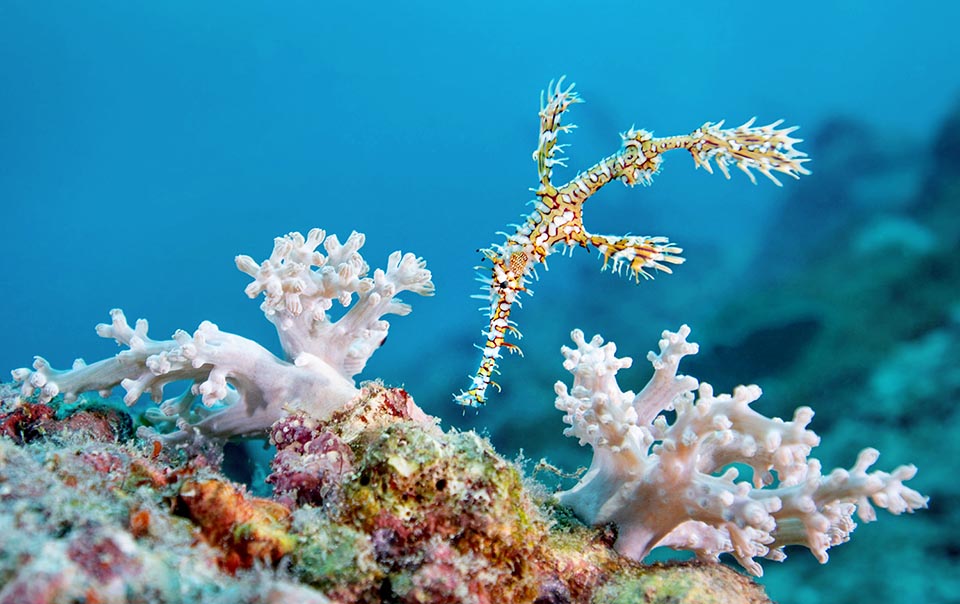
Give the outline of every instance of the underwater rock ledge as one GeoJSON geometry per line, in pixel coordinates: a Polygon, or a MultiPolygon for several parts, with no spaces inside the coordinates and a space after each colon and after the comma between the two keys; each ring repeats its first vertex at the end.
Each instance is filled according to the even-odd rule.
{"type": "Polygon", "coordinates": [[[57,604],[80,601],[113,603],[240,602],[432,603],[437,602],[707,602],[768,603],[762,588],[730,567],[704,562],[639,565],[613,552],[614,527],[589,528],[581,523],[474,432],[442,431],[436,419],[424,414],[405,391],[367,382],[355,399],[324,422],[296,409],[273,426],[270,439],[278,446],[269,480],[278,490],[272,498],[258,498],[220,472],[218,451],[194,446],[166,449],[132,435],[124,409],[118,408],[94,431],[75,418],[103,404],[20,401],[9,386],[0,390],[0,533],[0,604],[57,604]]]}

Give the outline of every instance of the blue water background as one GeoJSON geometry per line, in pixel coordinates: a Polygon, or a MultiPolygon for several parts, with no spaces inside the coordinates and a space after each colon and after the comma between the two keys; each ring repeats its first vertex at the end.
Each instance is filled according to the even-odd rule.
{"type": "Polygon", "coordinates": [[[234,255],[268,256],[274,236],[319,226],[343,239],[354,229],[367,233],[364,257],[377,268],[395,248],[422,255],[433,272],[438,295],[429,299],[406,295],[415,312],[392,320],[390,338],[361,376],[405,385],[427,410],[461,426],[522,424],[525,407],[552,408],[551,382],[565,377],[557,351],[571,328],[598,329],[603,307],[631,308],[637,322],[604,334],[640,359],[662,330],[706,315],[724,296],[749,285],[754,251],[796,183],[752,185],[738,172],[731,181],[693,169],[690,157],[668,155],[651,188],[610,186],[587,205],[587,226],[598,232],[667,235],[691,251],[679,273],[637,286],[623,279],[581,280],[599,271],[593,253],[554,258],[519,318],[562,310],[551,330],[525,330],[527,358],[504,361],[504,394],[478,416],[463,417],[448,398],[465,385],[478,357],[472,347],[485,323],[473,294],[477,250],[499,239],[493,234],[525,213],[537,175],[530,155],[536,143],[539,94],[550,80],[566,73],[587,102],[571,109],[570,170],[557,170],[561,180],[619,148],[618,133],[634,125],[665,135],[689,132],[707,120],[785,119],[807,136],[832,116],[852,116],[883,130],[909,161],[918,143],[927,142],[960,90],[960,44],[955,29],[960,7],[943,2],[683,2],[458,2],[350,3],[315,2],[60,2],[0,0],[0,280],[1,370],[27,366],[36,353],[65,368],[78,356],[92,361],[117,353],[115,343],[98,338],[93,329],[115,306],[147,320],[156,339],[211,319],[222,329],[252,338],[279,353],[273,328],[242,291],[249,279],[234,268],[234,255]],[[546,384],[540,400],[518,400],[511,385],[536,378],[546,384]],[[699,276],[728,274],[705,290],[699,276]]]}

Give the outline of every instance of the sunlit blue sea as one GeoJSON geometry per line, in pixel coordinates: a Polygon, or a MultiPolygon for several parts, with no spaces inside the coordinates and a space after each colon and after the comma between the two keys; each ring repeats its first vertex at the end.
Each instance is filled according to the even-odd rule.
{"type": "MultiPolygon", "coordinates": [[[[960,338],[960,283],[940,283],[930,304],[888,302],[893,340],[868,338],[884,321],[863,325],[839,340],[840,355],[871,347],[847,391],[862,387],[862,406],[834,407],[831,384],[818,384],[816,400],[790,398],[804,347],[821,333],[800,319],[833,326],[830,312],[856,313],[859,303],[822,308],[846,278],[810,285],[828,263],[873,245],[892,245],[890,255],[946,253],[960,238],[960,193],[936,179],[953,177],[944,123],[960,109],[960,5],[938,2],[675,3],[535,1],[361,3],[307,2],[166,2],[0,0],[0,326],[0,372],[29,365],[36,354],[65,369],[79,356],[92,363],[119,350],[93,330],[114,307],[147,320],[156,339],[207,320],[280,352],[274,329],[243,291],[249,279],[233,266],[237,253],[265,259],[277,235],[320,227],[345,239],[353,229],[366,233],[365,258],[375,269],[397,248],[423,257],[434,274],[435,297],[405,296],[413,314],[391,319],[390,336],[360,377],[405,386],[424,409],[454,426],[484,430],[505,454],[549,459],[574,471],[590,454],[562,435],[561,413],[553,408],[553,382],[568,379],[559,352],[574,327],[617,341],[620,352],[637,360],[625,388],[641,388],[648,369],[644,359],[663,331],[689,322],[703,347],[699,377],[725,387],[769,379],[772,412],[808,404],[820,413],[825,448],[835,426],[867,426],[878,414],[866,394],[882,365],[931,333],[960,338]],[[586,204],[585,224],[597,233],[663,235],[685,249],[686,264],[641,284],[600,271],[601,262],[587,250],[552,258],[517,315],[525,356],[504,358],[497,380],[503,388],[483,410],[465,412],[451,402],[475,369],[485,321],[474,277],[480,253],[529,210],[538,173],[530,155],[537,143],[540,90],[564,74],[587,102],[569,110],[568,167],[556,169],[562,181],[619,149],[619,134],[633,126],[664,135],[689,133],[706,121],[795,123],[813,174],[779,188],[761,177],[756,187],[736,169],[730,181],[697,169],[684,154],[667,155],[651,187],[608,186],[586,204]],[[894,219],[892,230],[872,230],[877,215],[894,219]],[[918,327],[898,327],[906,313],[918,327]]],[[[925,443],[865,427],[864,442],[837,432],[824,465],[850,465],[859,447],[872,442],[882,449],[881,468],[914,462],[921,466],[917,486],[933,497],[932,509],[908,518],[881,514],[878,524],[860,528],[824,568],[798,549],[782,564],[766,562],[769,595],[780,602],[845,602],[960,601],[937,588],[924,570],[934,558],[957,569],[956,488],[938,480],[950,473],[923,467],[925,443]],[[843,585],[843,599],[830,599],[835,585],[843,585]]],[[[956,443],[960,422],[949,416],[937,438],[956,443]]],[[[922,272],[907,288],[924,289],[935,277],[922,272]]],[[[927,405],[900,411],[906,417],[923,416],[927,405]]]]}

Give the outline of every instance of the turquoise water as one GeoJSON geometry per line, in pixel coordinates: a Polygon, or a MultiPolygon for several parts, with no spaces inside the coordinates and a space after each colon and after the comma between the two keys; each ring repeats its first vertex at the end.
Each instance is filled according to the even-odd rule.
{"type": "MultiPolygon", "coordinates": [[[[115,343],[97,338],[93,329],[115,307],[148,320],[157,339],[207,320],[278,350],[272,327],[242,291],[248,280],[232,266],[238,252],[264,258],[278,234],[319,226],[344,238],[354,229],[367,233],[366,258],[376,268],[394,248],[421,254],[433,272],[438,294],[430,300],[407,296],[415,312],[393,321],[389,342],[373,357],[363,377],[404,384],[426,409],[462,426],[484,426],[508,451],[521,447],[530,407],[554,415],[556,433],[562,428],[549,385],[564,377],[557,350],[572,327],[600,330],[640,360],[663,329],[702,319],[769,273],[757,252],[773,238],[800,257],[824,252],[802,234],[832,202],[813,156],[810,191],[819,195],[805,216],[797,183],[752,185],[739,173],[730,182],[694,169],[688,157],[669,155],[652,188],[610,187],[587,204],[587,224],[600,232],[666,235],[688,250],[688,263],[674,275],[638,286],[600,273],[591,253],[553,259],[519,317],[527,357],[503,362],[505,392],[486,410],[464,417],[448,400],[472,372],[484,317],[477,312],[472,268],[497,232],[526,212],[537,172],[529,156],[536,143],[539,92],[551,79],[566,74],[587,101],[569,114],[579,129],[569,136],[570,176],[618,148],[618,133],[634,125],[665,135],[685,133],[710,120],[799,123],[809,151],[839,118],[863,123],[888,162],[878,167],[854,151],[849,179],[888,168],[896,176],[855,197],[860,208],[897,206],[897,186],[912,192],[911,175],[924,174],[927,147],[960,91],[959,44],[953,28],[960,11],[941,2],[888,3],[852,2],[685,4],[526,2],[364,4],[303,2],[64,3],[0,0],[0,199],[6,227],[0,241],[0,315],[5,336],[0,358],[2,371],[28,365],[36,353],[65,368],[78,356],[90,361],[116,353],[115,343]]],[[[910,461],[898,452],[890,463],[910,461]]]]}
{"type": "MultiPolygon", "coordinates": [[[[153,334],[165,335],[208,318],[224,328],[271,342],[271,328],[241,292],[246,280],[231,264],[235,253],[265,256],[277,234],[319,226],[345,237],[353,228],[367,233],[370,264],[399,248],[423,255],[434,273],[438,296],[416,302],[414,315],[395,322],[391,343],[372,360],[370,374],[402,379],[403,344],[430,349],[456,325],[467,323],[462,337],[472,340],[482,323],[467,295],[475,292],[472,267],[497,232],[524,212],[537,174],[529,156],[535,144],[539,91],[561,73],[577,83],[587,103],[574,108],[571,172],[616,149],[617,133],[635,124],[663,135],[688,131],[707,120],[786,119],[808,135],[829,115],[848,115],[913,136],[924,137],[942,117],[960,85],[960,73],[944,64],[959,46],[940,2],[915,2],[910,10],[867,3],[784,5],[695,3],[681,12],[664,4],[610,3],[600,10],[576,3],[406,3],[391,8],[287,1],[281,9],[269,3],[54,3],[8,0],[0,3],[0,191],[7,227],[0,241],[6,344],[0,352],[0,367],[19,367],[41,352],[62,366],[76,355],[94,358],[115,350],[92,333],[113,306],[150,320],[153,334]]],[[[790,190],[694,173],[688,157],[669,157],[654,187],[644,190],[612,189],[590,204],[590,219],[600,229],[618,224],[636,233],[663,234],[683,243],[734,237],[747,243],[790,190]]],[[[571,283],[569,271],[551,273],[552,285],[571,283]]],[[[622,295],[642,299],[643,293],[622,286],[622,295]]],[[[593,259],[582,253],[576,263],[593,267],[593,259]]],[[[659,296],[659,281],[642,292],[659,296]]]]}

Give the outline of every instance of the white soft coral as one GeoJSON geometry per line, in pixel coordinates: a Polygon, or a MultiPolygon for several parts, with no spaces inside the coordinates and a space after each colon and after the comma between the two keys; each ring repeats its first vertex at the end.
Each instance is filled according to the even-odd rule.
{"type": "Polygon", "coordinates": [[[876,517],[868,500],[897,514],[926,506],[926,498],[902,484],[916,473],[914,466],[902,466],[890,473],[866,471],[879,455],[873,448],[862,451],[852,470],[836,470],[822,477],[818,460],[807,458],[820,439],[806,427],[814,414],[809,407],[798,408],[792,421],[767,418],[749,407],[762,394],[758,386],[740,386],[730,395],[715,395],[710,385],[677,373],[680,359],[699,350],[697,345],[686,341],[690,329],[683,325],[677,333],[664,331],[659,353],[648,353],[655,373],[641,393],[622,392],[616,381],[617,370],[631,366],[632,359],[615,357],[616,347],[596,336],[588,343],[579,329],[571,333],[577,349],[563,348],[564,367],[574,375],[573,389],[558,381],[556,407],[565,412],[566,434],[592,446],[595,453],[589,470],[573,488],[558,494],[559,500],[592,525],[615,523],[618,527],[617,551],[639,561],[657,545],[692,550],[701,558],[715,558],[728,551],[753,574],[763,574],[754,557],[783,558],[782,546],[793,544],[805,545],[824,563],[828,547],[846,541],[855,526],[851,516],[855,510],[865,522],[876,517]],[[738,481],[739,473],[732,463],[751,467],[753,482],[738,481]],[[671,424],[662,412],[675,411],[675,419],[671,424]]]}
{"type": "Polygon", "coordinates": [[[237,256],[237,268],[255,278],[245,291],[252,298],[264,293],[263,311],[277,328],[286,359],[280,359],[250,339],[220,331],[215,324],[204,321],[192,335],[180,330],[169,340],[153,340],[147,336],[147,322],[141,318],[132,329],[121,310],[112,310],[112,323],[97,325],[98,334],[128,348],[117,355],[90,365],[77,361],[71,370],[57,371],[39,356],[32,369],[18,369],[12,373],[25,397],[36,393],[42,403],[61,393],[69,403],[84,392],[97,391],[106,396],[118,384],[126,390],[125,402],[132,406],[145,392],[162,405],[147,416],[156,424],[175,423],[179,431],[162,436],[168,442],[179,442],[196,434],[215,438],[263,433],[281,416],[286,405],[298,406],[322,418],[343,405],[358,393],[353,379],[386,337],[389,325],[383,318],[387,314],[407,315],[411,308],[394,297],[404,290],[431,296],[434,287],[423,260],[411,254],[391,253],[385,270],[376,270],[372,278],[367,275],[370,268],[359,253],[365,237],[354,231],[344,244],[315,228],[305,237],[297,232],[276,239],[272,256],[258,266],[249,256],[237,256]],[[187,392],[163,402],[163,389],[169,383],[184,380],[192,383],[187,392]],[[348,309],[337,321],[327,315],[335,300],[348,309]],[[322,243],[327,254],[316,251],[322,243]]]}

